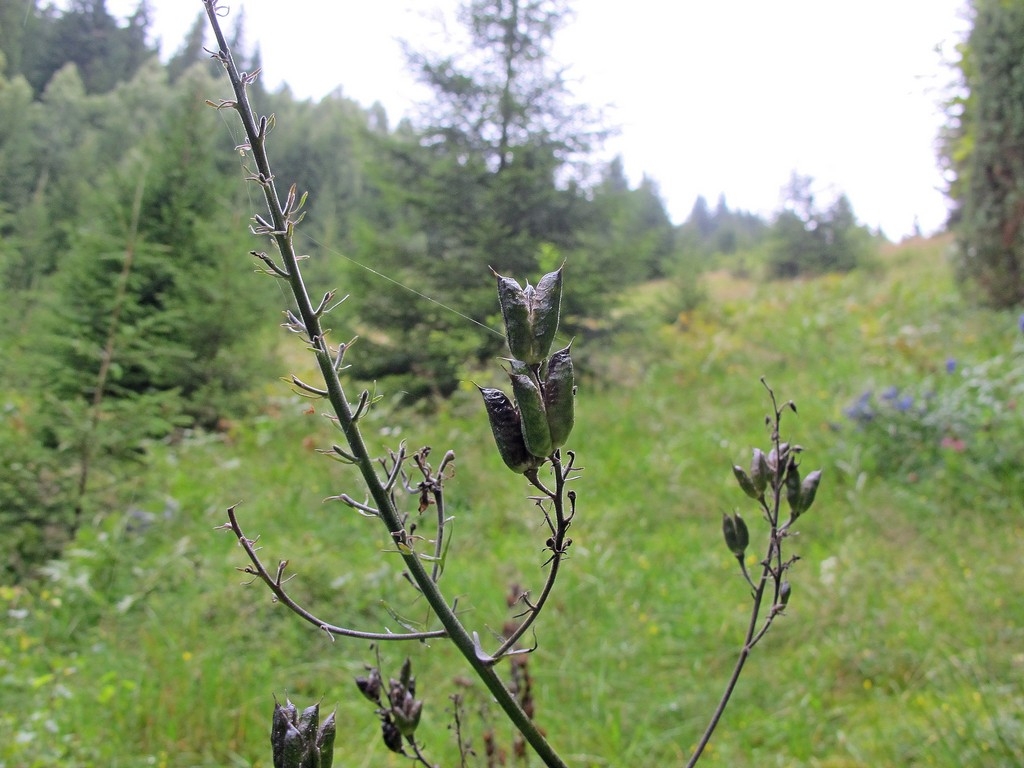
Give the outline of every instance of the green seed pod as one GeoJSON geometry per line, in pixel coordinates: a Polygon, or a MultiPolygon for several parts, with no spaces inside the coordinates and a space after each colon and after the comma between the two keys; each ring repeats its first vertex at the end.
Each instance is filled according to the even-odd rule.
{"type": "Polygon", "coordinates": [[[320,754],[320,762],[321,768],[332,768],[334,755],[333,753],[336,736],[336,718],[333,711],[326,719],[320,728],[317,738],[317,744],[320,754]]]}
{"type": "Polygon", "coordinates": [[[808,475],[803,481],[801,485],[801,514],[809,509],[814,502],[816,494],[822,474],[821,470],[815,470],[808,475]]]}
{"type": "Polygon", "coordinates": [[[540,364],[547,356],[556,334],[559,320],[562,279],[562,267],[555,271],[544,275],[536,287],[526,284],[524,289],[516,281],[491,270],[497,280],[498,294],[508,345],[512,357],[532,365],[540,364]]]}
{"type": "Polygon", "coordinates": [[[543,399],[553,448],[557,449],[564,445],[574,427],[574,404],[575,394],[574,371],[570,353],[570,345],[556,352],[548,359],[546,377],[543,384],[543,399]]]}
{"type": "Polygon", "coordinates": [[[754,448],[752,452],[752,457],[750,471],[750,478],[758,495],[756,498],[760,499],[766,490],[770,472],[768,466],[767,459],[763,451],[758,448],[754,448]]]}
{"type": "Polygon", "coordinates": [[[731,516],[727,514],[723,514],[723,533],[727,546],[734,556],[738,558],[742,558],[749,543],[749,533],[745,522],[738,513],[731,516]]]}
{"type": "Polygon", "coordinates": [[[762,496],[757,490],[752,480],[742,468],[737,465],[733,465],[733,473],[739,485],[746,495],[753,499],[758,499],[762,496]]]}
{"type": "Polygon", "coordinates": [[[522,432],[520,413],[505,393],[498,389],[477,387],[484,400],[493,436],[502,459],[511,470],[521,474],[537,466],[538,462],[527,449],[522,432]]]}
{"type": "Polygon", "coordinates": [[[513,359],[510,363],[511,369],[509,373],[514,395],[521,419],[522,434],[527,450],[535,457],[542,459],[550,455],[554,451],[551,433],[545,409],[540,385],[533,371],[523,362],[513,359]]]}
{"type": "MultiPolygon", "coordinates": [[[[526,292],[515,280],[501,275],[492,269],[492,273],[497,280],[498,295],[509,351],[514,358],[530,362],[540,362],[530,359],[535,356],[533,351],[534,343],[529,299],[526,292]]],[[[527,284],[527,288],[532,294],[532,289],[527,284]]]]}
{"type": "Polygon", "coordinates": [[[562,266],[555,271],[544,275],[538,283],[530,300],[530,314],[534,340],[533,350],[539,359],[523,361],[538,363],[547,356],[556,335],[559,322],[561,293],[562,289],[562,266]]]}

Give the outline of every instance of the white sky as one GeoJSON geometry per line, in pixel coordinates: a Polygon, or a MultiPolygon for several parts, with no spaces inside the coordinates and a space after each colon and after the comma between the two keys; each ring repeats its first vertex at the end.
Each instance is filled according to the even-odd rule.
{"type": "MultiPolygon", "coordinates": [[[[822,200],[841,190],[848,195],[860,220],[895,239],[912,231],[916,216],[925,233],[942,227],[947,208],[935,156],[935,141],[942,119],[939,103],[952,74],[944,63],[964,30],[963,0],[663,0],[575,0],[575,19],[558,36],[553,57],[568,68],[578,99],[602,108],[621,133],[606,144],[605,155],[621,154],[634,184],[645,174],[656,180],[675,223],[685,220],[698,193],[713,205],[723,192],[730,206],[767,215],[779,206],[779,192],[793,170],[815,177],[822,200]]],[[[233,15],[244,8],[248,45],[260,44],[267,86],[273,88],[285,81],[299,97],[319,98],[340,86],[344,94],[367,106],[378,100],[386,107],[392,126],[425,96],[405,70],[398,38],[438,49],[443,19],[452,27],[453,0],[228,0],[233,15]]],[[[201,0],[149,0],[165,56],[177,48],[202,6],[201,0]]],[[[109,11],[122,16],[134,8],[137,0],[108,0],[109,11]]]]}

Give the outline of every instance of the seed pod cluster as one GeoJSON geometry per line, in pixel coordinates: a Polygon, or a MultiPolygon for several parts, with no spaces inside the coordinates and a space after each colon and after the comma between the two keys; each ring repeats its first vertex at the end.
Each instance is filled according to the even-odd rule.
{"type": "Polygon", "coordinates": [[[398,679],[391,678],[385,688],[379,668],[368,666],[368,676],[356,678],[355,682],[361,694],[376,705],[376,712],[381,722],[381,736],[385,745],[390,751],[404,755],[409,754],[405,751],[404,742],[415,745],[415,733],[420,721],[424,701],[416,698],[416,679],[412,675],[411,660],[407,658],[403,665],[398,679]]]}
{"type": "Polygon", "coordinates": [[[319,704],[314,704],[301,712],[287,699],[285,705],[276,703],[272,720],[271,743],[274,768],[330,768],[333,764],[333,751],[336,734],[335,714],[331,713],[323,723],[319,723],[319,704]]]}
{"type": "Polygon", "coordinates": [[[511,358],[507,360],[514,401],[498,389],[480,388],[499,453],[507,466],[517,473],[523,473],[536,468],[568,439],[574,424],[574,400],[576,389],[569,345],[548,356],[558,325],[562,281],[562,267],[542,277],[535,288],[528,283],[524,289],[514,280],[494,272],[498,282],[498,296],[511,358]]]}

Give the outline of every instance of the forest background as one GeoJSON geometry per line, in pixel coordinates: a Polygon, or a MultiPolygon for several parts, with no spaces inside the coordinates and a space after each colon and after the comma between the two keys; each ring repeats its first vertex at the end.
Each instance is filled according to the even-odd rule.
{"type": "MultiPolygon", "coordinates": [[[[503,350],[488,264],[525,279],[567,263],[563,323],[594,401],[580,404],[597,478],[594,497],[623,497],[605,509],[588,558],[615,562],[631,595],[713,590],[726,605],[743,597],[722,568],[712,589],[701,582],[727,558],[678,541],[670,525],[695,526],[699,507],[713,535],[726,497],[719,483],[685,485],[708,462],[728,468],[745,443],[729,433],[729,407],[757,415],[761,373],[792,387],[829,459],[838,509],[812,548],[820,609],[808,619],[833,633],[810,653],[821,676],[841,681],[834,697],[793,667],[765,671],[790,684],[781,702],[760,702],[761,685],[739,704],[738,733],[717,747],[723,765],[767,751],[814,763],[823,750],[843,766],[912,757],[923,765],[1020,758],[1021,687],[996,670],[1019,669],[1020,596],[1007,591],[1017,566],[1000,549],[1021,538],[1017,397],[1021,390],[1016,294],[982,309],[955,291],[951,240],[913,241],[898,250],[858,223],[849,199],[816,200],[812,179],[795,174],[784,184],[784,203],[770,220],[698,197],[686,222],[671,222],[653,180],[630,185],[618,160],[593,168],[586,157],[608,128],[544,69],[531,73],[516,108],[489,112],[490,97],[506,83],[479,69],[468,80],[411,50],[409,62],[438,95],[432,113],[392,126],[383,109],[333,95],[314,101],[253,87],[257,109],[276,117],[271,150],[278,175],[312,192],[300,233],[311,284],[345,292],[346,332],[359,337],[349,374],[381,394],[379,438],[395,437],[397,413],[483,455],[470,388],[503,350]],[[650,482],[687,511],[632,528],[634,549],[611,537],[650,482]],[[898,621],[884,595],[896,579],[905,594],[932,595],[914,627],[898,621]],[[647,424],[663,457],[628,482],[639,429],[647,424]],[[865,734],[909,704],[911,713],[870,738],[865,734]],[[642,411],[622,393],[635,387],[654,400],[642,411]],[[808,706],[825,720],[809,728],[796,724],[808,706]],[[902,552],[873,536],[897,530],[902,552]],[[827,732],[825,723],[841,720],[854,731],[827,732]],[[987,518],[972,530],[964,508],[987,518]],[[871,634],[890,625],[883,646],[871,634]],[[690,556],[694,573],[673,565],[690,556]]],[[[3,728],[16,735],[0,758],[12,766],[147,760],[172,765],[259,762],[254,710],[284,686],[322,696],[323,665],[361,669],[256,605],[238,610],[224,543],[197,530],[241,495],[292,514],[329,493],[307,468],[315,438],[294,395],[274,379],[301,365],[267,317],[284,299],[272,281],[254,278],[248,222],[257,205],[244,184],[238,129],[205,104],[225,87],[203,47],[203,19],[166,63],[154,55],[144,4],[127,20],[112,17],[101,0],[76,0],[65,10],[0,0],[0,273],[3,420],[0,426],[0,558],[9,622],[5,629],[3,728]],[[245,666],[243,647],[253,660],[278,656],[277,670],[221,692],[226,674],[245,666]],[[203,628],[238,623],[237,610],[253,623],[219,650],[203,628]],[[84,691],[100,691],[106,723],[85,716],[84,691]],[[260,461],[274,462],[277,491],[261,486],[260,461]]],[[[676,660],[685,638],[715,654],[722,617],[706,604],[689,639],[668,610],[608,602],[589,626],[566,598],[566,622],[602,639],[580,684],[596,702],[632,674],[636,654],[676,660]],[[623,608],[650,634],[641,649],[613,629],[623,608]]],[[[705,694],[669,692],[649,668],[620,704],[592,704],[604,731],[574,736],[573,749],[641,760],[670,757],[705,694]],[[639,720],[646,696],[661,703],[639,720]]],[[[396,588],[373,565],[357,584],[354,610],[373,616],[379,596],[396,588]]],[[[283,539],[312,545],[311,563],[328,571],[336,552],[281,523],[283,539]]],[[[493,488],[485,466],[467,473],[467,511],[493,488]]],[[[336,603],[352,576],[305,587],[336,603]]],[[[502,589],[519,574],[504,565],[497,575],[465,574],[502,589]]],[[[508,534],[505,514],[464,536],[508,534]]],[[[538,43],[557,32],[558,14],[535,30],[538,43]]],[[[693,659],[691,673],[714,676],[723,660],[713,655],[709,670],[693,659]]],[[[952,124],[948,148],[975,140],[952,124]]],[[[326,529],[348,537],[351,521],[330,520],[326,529]]],[[[261,64],[243,44],[244,70],[261,64]]],[[[505,563],[503,546],[482,550],[505,563]]]]}

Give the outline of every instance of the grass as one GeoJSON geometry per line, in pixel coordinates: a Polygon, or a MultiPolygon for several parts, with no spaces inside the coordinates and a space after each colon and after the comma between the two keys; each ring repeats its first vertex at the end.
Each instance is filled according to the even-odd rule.
{"type": "MultiPolygon", "coordinates": [[[[571,557],[553,603],[538,626],[539,651],[529,659],[540,723],[573,766],[680,765],[698,737],[732,667],[750,599],[719,533],[721,513],[738,509],[758,525],[731,477],[730,464],[745,462],[751,445],[765,446],[763,376],[800,410],[785,426],[825,477],[814,507],[801,522],[791,607],[755,652],[703,766],[1003,766],[1024,761],[1024,609],[1020,486],[979,480],[985,467],[957,467],[927,476],[889,476],[869,462],[842,410],[864,390],[939,374],[947,358],[978,362],[1010,348],[1018,332],[1015,316],[972,308],[961,301],[943,256],[944,240],[912,242],[883,252],[873,271],[800,282],[761,284],[717,273],[708,278],[709,303],[666,328],[638,319],[613,350],[585,356],[591,372],[581,385],[573,447],[585,467],[571,557]]],[[[374,629],[393,623],[381,603],[414,618],[424,613],[397,572],[376,524],[323,497],[357,488],[350,473],[313,452],[332,441],[328,425],[269,376],[263,416],[222,433],[155,448],[143,472],[134,506],[154,514],[143,530],[130,530],[125,510],[103,510],[45,581],[32,588],[0,588],[8,619],[0,629],[0,733],[0,766],[269,766],[268,729],[274,695],[339,707],[338,766],[405,765],[383,750],[371,706],[356,697],[352,679],[374,655],[365,643],[330,639],[290,617],[260,587],[241,587],[243,555],[226,534],[213,531],[227,506],[241,500],[242,525],[261,536],[267,562],[290,559],[295,591],[328,620],[374,629]]],[[[523,482],[500,465],[476,394],[467,387],[428,419],[413,419],[382,404],[365,424],[379,451],[399,440],[457,452],[457,473],[447,493],[457,536],[442,584],[483,634],[508,618],[504,597],[511,583],[539,588],[544,534],[523,482]]],[[[382,648],[385,675],[410,654],[426,706],[423,729],[428,754],[442,766],[458,765],[448,728],[451,691],[467,695],[467,720],[476,734],[489,722],[508,749],[510,736],[486,707],[479,686],[464,687],[463,668],[445,643],[382,648]]]]}

